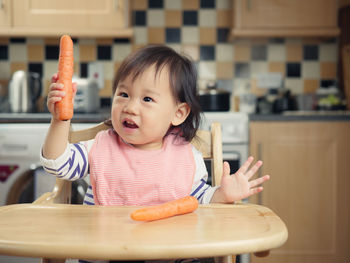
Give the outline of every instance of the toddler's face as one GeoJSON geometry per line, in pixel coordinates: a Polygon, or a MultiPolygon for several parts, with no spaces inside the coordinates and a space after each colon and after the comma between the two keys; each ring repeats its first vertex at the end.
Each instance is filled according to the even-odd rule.
{"type": "Polygon", "coordinates": [[[177,103],[171,91],[169,80],[168,68],[164,67],[156,76],[154,65],[141,74],[133,81],[131,75],[119,82],[114,95],[111,113],[113,127],[123,140],[133,145],[138,148],[150,150],[155,149],[161,149],[163,138],[169,128],[172,124],[177,125],[176,121],[179,114],[179,108],[181,104],[177,103]]]}

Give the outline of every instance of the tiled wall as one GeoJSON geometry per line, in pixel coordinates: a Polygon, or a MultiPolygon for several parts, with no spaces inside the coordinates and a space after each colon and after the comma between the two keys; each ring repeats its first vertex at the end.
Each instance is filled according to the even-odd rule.
{"type": "MultiPolygon", "coordinates": [[[[227,37],[232,23],[232,0],[130,0],[134,35],[133,39],[75,39],[75,73],[82,77],[87,77],[87,63],[97,61],[103,64],[104,69],[105,87],[100,92],[101,97],[109,97],[111,93],[111,85],[114,74],[124,57],[133,50],[150,43],[161,43],[169,45],[178,51],[187,53],[195,62],[198,68],[200,85],[206,80],[218,80],[218,85],[236,94],[240,93],[247,83],[254,85],[257,74],[267,72],[281,72],[285,78],[285,86],[291,89],[294,94],[314,92],[320,85],[325,86],[331,85],[336,81],[337,67],[337,39],[326,40],[318,39],[285,38],[277,39],[251,39],[227,41],[227,37]]],[[[21,69],[38,72],[42,75],[46,88],[42,94],[45,95],[51,75],[57,71],[58,48],[58,38],[8,38],[0,37],[0,83],[6,86],[11,75],[15,71],[21,69]]]]}

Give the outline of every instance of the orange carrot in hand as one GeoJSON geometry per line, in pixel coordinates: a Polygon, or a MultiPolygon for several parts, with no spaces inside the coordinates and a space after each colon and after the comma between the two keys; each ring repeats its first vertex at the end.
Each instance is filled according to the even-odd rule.
{"type": "Polygon", "coordinates": [[[59,114],[59,120],[70,120],[73,116],[73,90],[72,86],[73,66],[74,66],[73,61],[73,43],[71,37],[67,35],[63,35],[60,40],[60,50],[58,68],[58,83],[63,84],[64,86],[63,90],[65,94],[61,101],[57,102],[55,106],[59,114]]]}
{"type": "Polygon", "coordinates": [[[180,215],[192,212],[196,210],[198,206],[198,201],[195,197],[191,196],[186,196],[186,197],[171,201],[160,205],[152,206],[141,208],[132,212],[131,217],[133,220],[140,221],[150,221],[162,219],[177,215],[180,215]]]}

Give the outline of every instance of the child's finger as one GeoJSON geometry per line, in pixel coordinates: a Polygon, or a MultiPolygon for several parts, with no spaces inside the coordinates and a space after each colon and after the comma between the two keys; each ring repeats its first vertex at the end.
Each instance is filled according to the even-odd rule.
{"type": "Polygon", "coordinates": [[[53,90],[49,92],[48,97],[49,98],[59,97],[61,98],[65,96],[65,92],[60,90],[53,90]]]}
{"type": "Polygon", "coordinates": [[[253,161],[254,159],[251,155],[239,169],[236,173],[241,173],[245,174],[249,168],[249,167],[253,161]]]}
{"type": "Polygon", "coordinates": [[[48,100],[48,104],[52,105],[61,100],[62,100],[62,97],[60,96],[52,96],[54,97],[50,97],[48,100]]]}
{"type": "Polygon", "coordinates": [[[228,162],[226,160],[223,164],[223,175],[225,176],[226,175],[230,175],[230,166],[228,162]]]}
{"type": "Polygon", "coordinates": [[[72,100],[74,106],[74,100],[76,95],[77,89],[77,83],[75,82],[73,83],[72,84],[73,93],[72,100]]]}
{"type": "Polygon", "coordinates": [[[56,102],[62,100],[62,99],[65,95],[65,93],[61,91],[53,91],[49,93],[47,97],[47,104],[48,108],[53,107],[56,102]]]}
{"type": "Polygon", "coordinates": [[[53,96],[55,97],[51,97],[47,99],[47,106],[50,113],[54,116],[56,115],[55,110],[55,103],[59,101],[61,101],[62,98],[57,96],[53,96]]]}
{"type": "Polygon", "coordinates": [[[266,175],[260,178],[258,178],[249,182],[250,186],[250,188],[253,188],[263,183],[268,180],[269,180],[270,176],[269,178],[269,175],[266,175]]]}
{"type": "Polygon", "coordinates": [[[262,166],[263,162],[259,160],[245,175],[247,176],[248,180],[258,171],[261,166],[262,166]]]}
{"type": "Polygon", "coordinates": [[[75,94],[77,91],[77,84],[78,83],[74,82],[72,83],[72,87],[74,95],[75,95],[75,94]]]}
{"type": "Polygon", "coordinates": [[[62,100],[62,99],[65,95],[65,92],[58,88],[60,85],[56,84],[52,84],[52,86],[47,96],[47,100],[46,104],[49,111],[52,115],[55,115],[55,103],[62,100]]]}
{"type": "Polygon", "coordinates": [[[55,83],[51,83],[49,88],[50,92],[54,90],[62,90],[64,86],[62,85],[64,84],[55,83]]]}
{"type": "Polygon", "coordinates": [[[52,75],[54,76],[51,77],[51,82],[56,83],[58,80],[58,74],[56,73],[52,75]]]}
{"type": "Polygon", "coordinates": [[[260,193],[262,190],[263,192],[263,187],[255,187],[257,188],[252,188],[249,190],[249,194],[250,196],[253,195],[260,193]]]}

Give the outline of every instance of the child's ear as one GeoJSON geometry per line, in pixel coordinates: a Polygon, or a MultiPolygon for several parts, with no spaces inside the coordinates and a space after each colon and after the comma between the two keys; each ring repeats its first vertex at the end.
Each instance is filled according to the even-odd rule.
{"type": "Polygon", "coordinates": [[[177,126],[183,123],[186,119],[190,112],[190,108],[187,103],[181,103],[176,107],[178,107],[174,117],[172,123],[173,126],[177,126]]]}

